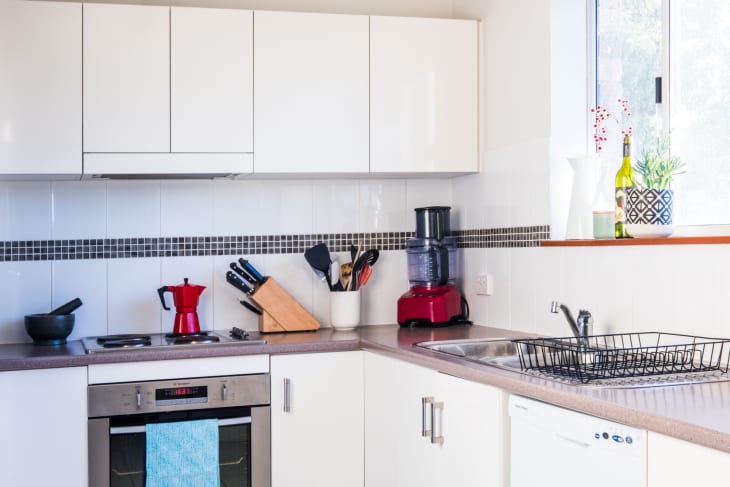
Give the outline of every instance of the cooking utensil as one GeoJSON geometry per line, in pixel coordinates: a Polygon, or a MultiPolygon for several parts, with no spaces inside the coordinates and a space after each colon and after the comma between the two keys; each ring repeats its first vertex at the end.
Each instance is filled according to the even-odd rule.
{"type": "Polygon", "coordinates": [[[326,244],[320,243],[305,251],[304,256],[307,261],[313,269],[318,270],[324,273],[326,277],[326,281],[330,290],[333,291],[330,273],[331,257],[326,244]]]}
{"type": "Polygon", "coordinates": [[[200,328],[198,315],[196,310],[200,296],[206,287],[201,285],[190,284],[186,276],[183,284],[172,286],[162,286],[157,290],[163,309],[167,310],[171,309],[165,304],[164,293],[168,292],[172,293],[175,307],[176,307],[176,314],[174,319],[173,334],[195,334],[200,333],[200,328]]]}
{"type": "Polygon", "coordinates": [[[50,315],[65,315],[71,313],[83,304],[81,300],[78,297],[62,305],[48,313],[50,315]]]}
{"type": "Polygon", "coordinates": [[[254,279],[256,284],[262,284],[266,279],[261,273],[257,271],[254,267],[248,260],[239,257],[238,261],[242,268],[254,279]]]}
{"type": "Polygon", "coordinates": [[[344,291],[348,289],[351,281],[352,275],[352,268],[353,266],[351,262],[341,264],[340,272],[341,276],[340,281],[344,291]]]}
{"type": "Polygon", "coordinates": [[[353,281],[351,281],[351,286],[356,285],[355,290],[360,285],[359,276],[363,268],[366,264],[372,267],[379,257],[379,251],[376,249],[371,249],[362,253],[354,264],[352,272],[353,276],[353,281]]]}
{"type": "Polygon", "coordinates": [[[350,280],[348,283],[348,287],[345,288],[346,291],[350,291],[357,284],[356,277],[355,268],[355,264],[357,261],[359,259],[362,247],[362,243],[358,242],[357,248],[353,259],[352,260],[353,267],[352,270],[352,275],[350,280]]]}
{"type": "Polygon", "coordinates": [[[34,314],[25,316],[25,329],[36,345],[60,345],[65,344],[67,338],[73,330],[76,315],[68,313],[55,315],[49,314],[34,314]]]}
{"type": "Polygon", "coordinates": [[[372,274],[372,268],[367,262],[361,270],[358,279],[358,284],[357,288],[359,289],[363,287],[367,282],[372,274]]]}
{"type": "Polygon", "coordinates": [[[239,277],[231,271],[227,271],[226,278],[227,282],[248,295],[254,294],[254,289],[249,286],[239,277]]]}
{"type": "Polygon", "coordinates": [[[230,263],[230,268],[236,273],[249,283],[254,285],[258,284],[257,283],[256,279],[243,269],[236,264],[237,263],[230,263]]]}
{"type": "Polygon", "coordinates": [[[338,290],[341,286],[340,280],[341,276],[341,267],[337,259],[332,261],[330,268],[330,281],[334,290],[338,290]]]}

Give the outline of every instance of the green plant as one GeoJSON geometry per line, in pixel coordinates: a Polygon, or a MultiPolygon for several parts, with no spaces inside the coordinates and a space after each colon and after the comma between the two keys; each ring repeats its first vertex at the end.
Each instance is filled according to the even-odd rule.
{"type": "Polygon", "coordinates": [[[653,149],[645,150],[641,158],[636,161],[634,169],[637,174],[642,180],[639,184],[648,189],[669,189],[671,184],[677,176],[685,173],[685,163],[677,156],[670,155],[670,147],[668,138],[659,138],[656,143],[653,149]]]}

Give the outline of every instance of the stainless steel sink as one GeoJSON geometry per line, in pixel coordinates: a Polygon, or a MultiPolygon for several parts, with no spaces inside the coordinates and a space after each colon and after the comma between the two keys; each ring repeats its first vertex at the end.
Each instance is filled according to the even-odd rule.
{"type": "Polygon", "coordinates": [[[423,342],[415,344],[419,347],[476,362],[515,371],[521,371],[518,347],[524,345],[514,343],[511,338],[504,338],[454,340],[423,342]]]}

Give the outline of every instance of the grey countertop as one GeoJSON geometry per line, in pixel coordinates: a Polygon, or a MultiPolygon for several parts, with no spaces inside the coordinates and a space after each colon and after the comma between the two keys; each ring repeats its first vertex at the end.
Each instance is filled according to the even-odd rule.
{"type": "Polygon", "coordinates": [[[190,348],[104,353],[86,355],[80,342],[74,341],[60,347],[42,347],[29,344],[14,344],[0,345],[0,371],[82,366],[98,363],[112,363],[154,360],[165,360],[251,354],[275,354],[339,351],[363,349],[386,354],[469,380],[494,386],[512,393],[526,396],[585,413],[656,432],[730,453],[730,382],[630,389],[581,388],[469,362],[417,348],[413,344],[424,341],[470,338],[491,338],[516,335],[515,332],[480,326],[456,326],[435,329],[421,328],[400,328],[395,325],[361,327],[352,333],[324,329],[314,332],[266,334],[267,345],[241,345],[236,343],[190,348]]]}

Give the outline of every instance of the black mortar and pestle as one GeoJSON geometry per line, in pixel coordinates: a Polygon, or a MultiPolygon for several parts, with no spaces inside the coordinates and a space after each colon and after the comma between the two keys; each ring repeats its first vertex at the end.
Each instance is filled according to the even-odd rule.
{"type": "Polygon", "coordinates": [[[83,304],[79,297],[74,299],[53,310],[48,313],[27,315],[25,317],[25,327],[28,334],[33,340],[36,345],[63,345],[73,329],[76,316],[71,313],[83,304]]]}

